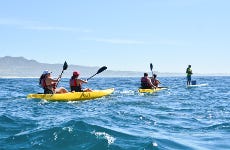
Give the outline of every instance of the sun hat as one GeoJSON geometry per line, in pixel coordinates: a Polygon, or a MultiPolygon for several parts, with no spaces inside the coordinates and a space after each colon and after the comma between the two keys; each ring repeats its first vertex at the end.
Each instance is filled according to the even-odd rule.
{"type": "Polygon", "coordinates": [[[43,75],[53,73],[51,71],[45,70],[43,71],[43,75]]]}

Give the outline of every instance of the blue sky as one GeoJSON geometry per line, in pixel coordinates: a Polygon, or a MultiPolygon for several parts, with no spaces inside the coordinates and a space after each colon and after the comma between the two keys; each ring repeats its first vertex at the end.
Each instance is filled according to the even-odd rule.
{"type": "Polygon", "coordinates": [[[123,0],[69,0],[65,1],[57,0],[41,0],[37,1],[25,0],[0,0],[0,57],[7,56],[22,56],[28,59],[34,59],[40,62],[49,63],[62,63],[66,60],[70,64],[89,66],[106,66],[111,70],[149,71],[149,63],[153,63],[155,70],[162,72],[184,72],[188,64],[191,64],[194,73],[230,73],[230,15],[230,0],[123,0]]]}

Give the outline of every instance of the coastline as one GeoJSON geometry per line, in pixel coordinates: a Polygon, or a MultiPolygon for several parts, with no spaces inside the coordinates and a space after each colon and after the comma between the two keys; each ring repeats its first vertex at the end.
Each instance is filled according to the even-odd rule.
{"type": "MultiPolygon", "coordinates": [[[[230,74],[196,74],[198,75],[193,75],[193,77],[230,77],[230,74]]],[[[94,78],[137,78],[141,77],[141,75],[139,76],[131,76],[133,75],[129,76],[128,75],[122,76],[117,75],[109,76],[104,76],[100,75],[102,76],[98,76],[94,78]]],[[[31,78],[41,78],[38,76],[27,76],[29,77],[23,76],[25,77],[21,76],[0,76],[0,79],[13,79],[22,78],[20,79],[26,78],[24,79],[31,78]]],[[[167,74],[169,75],[162,74],[158,74],[158,78],[164,77],[168,78],[166,77],[186,77],[186,75],[178,74],[179,75],[171,74],[173,75],[167,74]]],[[[70,78],[70,76],[64,76],[61,78],[66,79],[70,78]]],[[[90,76],[81,76],[81,78],[87,78],[90,76]]]]}

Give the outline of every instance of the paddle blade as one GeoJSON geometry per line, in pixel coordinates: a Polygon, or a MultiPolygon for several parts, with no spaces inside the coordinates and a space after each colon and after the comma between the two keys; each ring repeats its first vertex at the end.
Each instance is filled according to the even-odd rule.
{"type": "MultiPolygon", "coordinates": [[[[57,78],[60,79],[61,79],[62,75],[65,69],[66,70],[68,67],[68,65],[66,61],[65,60],[63,67],[63,69],[60,76],[57,78]]],[[[60,80],[58,80],[58,81],[55,86],[55,89],[57,87],[60,80]]]]}
{"type": "Polygon", "coordinates": [[[66,70],[68,67],[68,65],[66,61],[65,61],[63,66],[63,70],[66,70]]]}
{"type": "Polygon", "coordinates": [[[150,68],[152,72],[153,67],[152,63],[150,63],[150,68]]]}
{"type": "Polygon", "coordinates": [[[101,67],[97,72],[98,73],[96,73],[92,76],[87,79],[88,80],[95,76],[96,75],[102,72],[108,68],[105,66],[101,67]]]}
{"type": "Polygon", "coordinates": [[[96,74],[98,74],[102,72],[108,68],[105,66],[104,66],[102,67],[98,70],[96,74]]]}

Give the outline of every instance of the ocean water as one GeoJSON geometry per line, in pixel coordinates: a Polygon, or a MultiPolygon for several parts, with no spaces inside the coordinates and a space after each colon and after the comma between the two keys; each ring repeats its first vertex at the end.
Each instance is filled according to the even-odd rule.
{"type": "MultiPolygon", "coordinates": [[[[198,83],[207,83],[207,86],[190,88],[186,88],[185,84],[186,80],[184,77],[159,77],[163,85],[170,88],[151,94],[139,94],[137,90],[139,86],[139,78],[93,78],[83,87],[89,87],[93,89],[102,89],[114,87],[115,91],[112,95],[94,100],[90,100],[74,102],[53,102],[42,100],[30,100],[26,98],[27,94],[32,93],[42,92],[37,83],[38,79],[32,79],[16,78],[12,79],[0,78],[0,150],[16,150],[20,149],[27,150],[84,150],[218,150],[230,150],[230,77],[208,77],[194,77],[198,83]]],[[[68,79],[61,79],[60,86],[68,87],[68,79]]]]}

